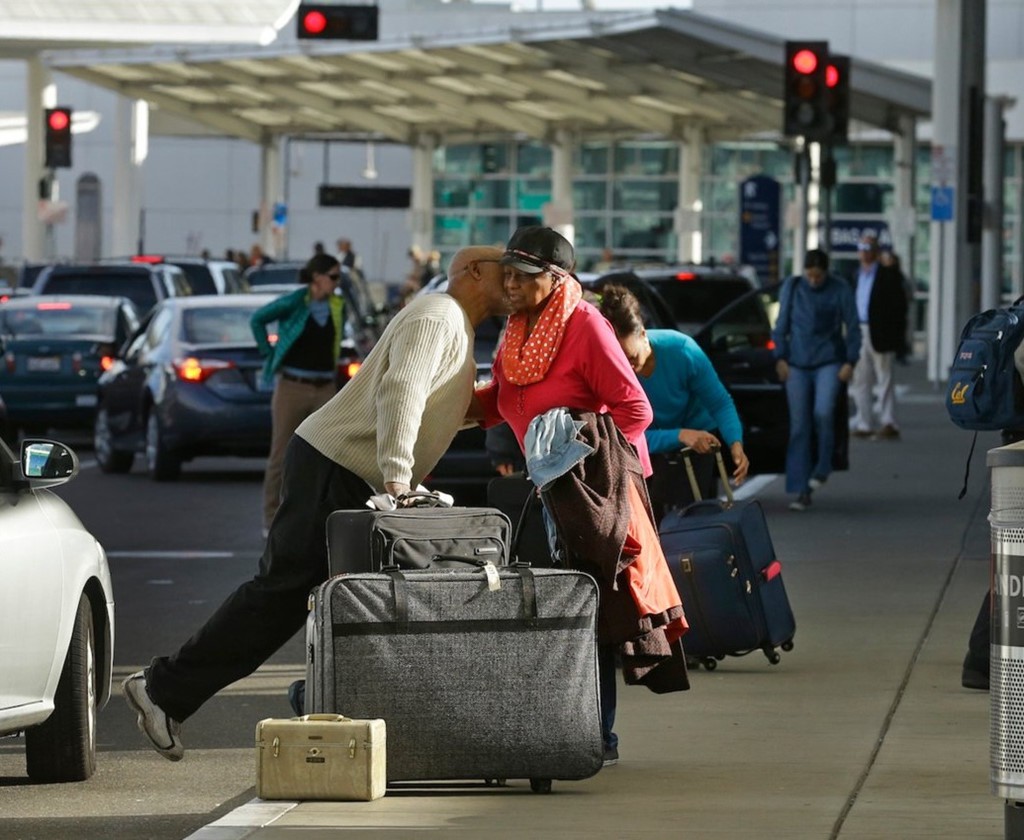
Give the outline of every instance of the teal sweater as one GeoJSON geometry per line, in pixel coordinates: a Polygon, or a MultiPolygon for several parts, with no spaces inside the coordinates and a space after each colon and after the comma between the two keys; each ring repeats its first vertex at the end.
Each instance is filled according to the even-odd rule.
{"type": "Polygon", "coordinates": [[[678,438],[679,429],[719,430],[728,446],[742,441],[742,425],[731,397],[719,379],[707,355],[691,337],[674,330],[648,330],[647,334],[655,357],[655,367],[650,377],[638,376],[639,380],[652,406],[654,419],[645,433],[649,449],[651,453],[678,451],[682,446],[678,438]]]}
{"type": "MultiPolygon", "coordinates": [[[[309,313],[310,294],[308,287],[303,287],[278,298],[258,309],[250,318],[251,328],[260,352],[267,359],[262,373],[265,381],[270,382],[282,363],[288,351],[303,332],[309,313]],[[277,321],[277,341],[273,345],[269,342],[266,327],[269,323],[277,321]]],[[[330,295],[328,302],[337,340],[332,348],[335,365],[340,355],[340,346],[343,335],[343,300],[337,295],[330,295]]]]}

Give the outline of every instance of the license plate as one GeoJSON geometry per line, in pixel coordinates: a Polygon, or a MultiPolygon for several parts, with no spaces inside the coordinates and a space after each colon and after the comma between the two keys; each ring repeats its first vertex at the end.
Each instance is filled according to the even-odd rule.
{"type": "Polygon", "coordinates": [[[61,367],[61,356],[36,356],[34,357],[29,357],[26,362],[26,370],[29,372],[41,372],[50,373],[59,372],[61,367]]]}
{"type": "Polygon", "coordinates": [[[77,395],[75,399],[75,403],[77,407],[96,407],[98,399],[96,394],[85,394],[83,395],[77,395]]]}

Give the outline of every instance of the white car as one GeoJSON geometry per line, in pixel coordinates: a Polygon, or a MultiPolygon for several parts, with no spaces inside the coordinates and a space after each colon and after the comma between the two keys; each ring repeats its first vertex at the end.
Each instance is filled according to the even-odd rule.
{"type": "Polygon", "coordinates": [[[27,440],[22,443],[20,460],[0,441],[0,714],[0,736],[24,731],[28,776],[36,782],[80,781],[91,777],[96,767],[96,725],[98,713],[110,697],[114,633],[114,602],[106,553],[62,499],[46,489],[67,482],[78,473],[78,458],[68,447],[53,441],[27,440]]]}

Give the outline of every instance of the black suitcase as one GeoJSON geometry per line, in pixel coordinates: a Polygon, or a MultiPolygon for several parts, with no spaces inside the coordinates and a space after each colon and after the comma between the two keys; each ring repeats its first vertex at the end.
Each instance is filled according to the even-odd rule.
{"type": "Polygon", "coordinates": [[[551,555],[543,514],[543,504],[536,492],[536,485],[522,474],[491,479],[487,488],[487,502],[489,506],[504,513],[514,525],[510,551],[510,561],[522,560],[533,567],[549,568],[557,565],[551,555]]]}
{"type": "Polygon", "coordinates": [[[781,565],[776,556],[762,508],[757,501],[735,503],[719,453],[717,459],[728,501],[698,501],[682,510],[668,513],[659,526],[662,548],[680,594],[690,627],[683,639],[683,646],[688,656],[695,657],[710,671],[727,655],[737,656],[761,649],[772,665],[780,661],[779,649],[792,650],[795,631],[795,621],[781,575],[781,565]]]}
{"type": "Polygon", "coordinates": [[[387,780],[498,779],[528,778],[536,792],[549,792],[552,779],[583,779],[601,770],[603,757],[598,686],[596,625],[598,590],[593,577],[571,570],[533,570],[519,564],[499,569],[489,565],[477,570],[445,569],[336,576],[314,590],[307,626],[307,664],[308,708],[314,712],[338,712],[354,718],[383,718],[387,724],[387,780]]]}
{"type": "Polygon", "coordinates": [[[330,575],[359,572],[375,572],[388,565],[409,569],[455,565],[465,567],[466,560],[475,565],[487,560],[497,565],[508,565],[511,527],[508,517],[499,511],[487,508],[447,507],[413,507],[388,511],[364,510],[338,510],[327,516],[326,530],[330,575]]]}

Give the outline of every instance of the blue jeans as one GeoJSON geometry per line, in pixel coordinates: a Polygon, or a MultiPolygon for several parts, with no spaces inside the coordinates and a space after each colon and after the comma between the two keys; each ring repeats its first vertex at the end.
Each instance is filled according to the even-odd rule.
{"type": "Polygon", "coordinates": [[[812,475],[824,478],[830,474],[834,444],[834,411],[840,383],[838,378],[839,362],[814,368],[801,368],[790,366],[786,387],[790,421],[790,430],[786,460],[786,492],[803,493],[808,491],[808,480],[812,475]],[[812,442],[816,438],[816,451],[812,451],[812,442]]]}

